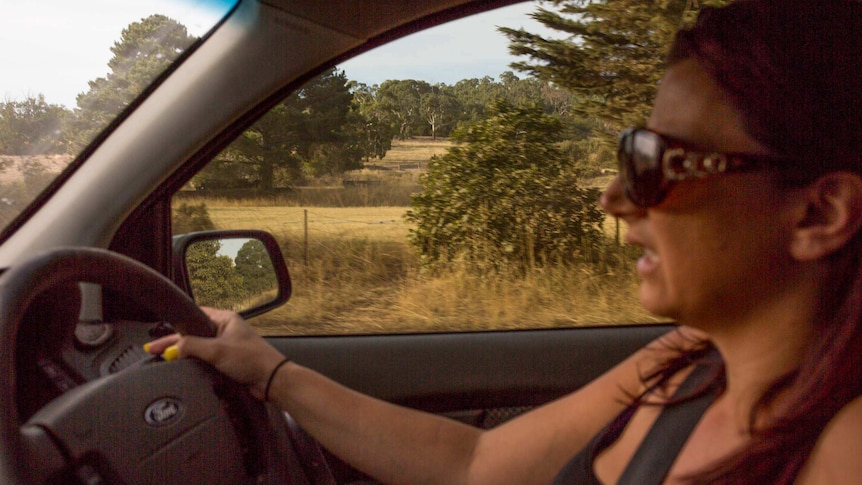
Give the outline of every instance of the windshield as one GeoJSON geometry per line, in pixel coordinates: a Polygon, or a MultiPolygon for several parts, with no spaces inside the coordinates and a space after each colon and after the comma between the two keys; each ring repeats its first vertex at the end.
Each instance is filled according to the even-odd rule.
{"type": "Polygon", "coordinates": [[[0,64],[4,67],[0,80],[0,228],[0,232],[38,196],[126,106],[139,96],[152,81],[198,39],[214,27],[238,0],[41,0],[5,2],[0,8],[0,64]]]}

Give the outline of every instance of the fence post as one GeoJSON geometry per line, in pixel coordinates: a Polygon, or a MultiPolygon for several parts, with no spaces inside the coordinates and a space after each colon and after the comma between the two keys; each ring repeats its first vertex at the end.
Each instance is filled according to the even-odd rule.
{"type": "Polygon", "coordinates": [[[303,261],[305,266],[309,265],[308,264],[308,213],[307,209],[304,209],[304,234],[303,243],[304,241],[303,250],[303,261]]]}

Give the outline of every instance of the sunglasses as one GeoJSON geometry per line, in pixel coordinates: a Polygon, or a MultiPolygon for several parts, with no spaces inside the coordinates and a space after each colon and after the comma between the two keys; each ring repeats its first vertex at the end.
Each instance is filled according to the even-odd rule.
{"type": "Polygon", "coordinates": [[[678,143],[660,134],[645,128],[627,128],[619,137],[618,151],[619,169],[625,195],[635,204],[644,208],[656,206],[663,201],[669,190],[676,182],[693,178],[702,178],[710,175],[727,173],[753,171],[776,163],[776,159],[762,155],[738,153],[709,153],[690,151],[680,147],[678,143]]]}

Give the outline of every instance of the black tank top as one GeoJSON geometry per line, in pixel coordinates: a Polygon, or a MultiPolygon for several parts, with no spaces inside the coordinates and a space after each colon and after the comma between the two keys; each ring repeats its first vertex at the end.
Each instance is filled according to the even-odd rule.
{"type": "MultiPolygon", "coordinates": [[[[666,406],[625,469],[616,485],[645,485],[649,483],[661,483],[688,436],[705,411],[717,396],[717,389],[713,388],[697,397],[666,406]]],[[[551,485],[603,485],[594,474],[593,463],[595,458],[618,439],[640,404],[636,402],[631,405],[588,443],[583,450],[573,457],[564,467],[554,480],[551,485]]],[[[694,391],[706,383],[714,374],[716,355],[705,358],[706,363],[698,364],[676,391],[674,397],[683,396],[694,391]]]]}

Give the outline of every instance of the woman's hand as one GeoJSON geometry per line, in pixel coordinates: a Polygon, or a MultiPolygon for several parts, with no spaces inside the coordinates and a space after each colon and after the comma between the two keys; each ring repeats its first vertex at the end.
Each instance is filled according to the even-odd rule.
{"type": "Polygon", "coordinates": [[[284,356],[264,340],[235,312],[202,307],[202,311],[213,321],[217,328],[217,337],[211,338],[174,334],[149,343],[144,346],[147,352],[157,355],[167,353],[168,360],[177,357],[195,357],[212,365],[220,371],[238,382],[248,386],[253,394],[259,399],[263,399],[266,385],[271,373],[280,362],[284,360],[284,356]]]}

